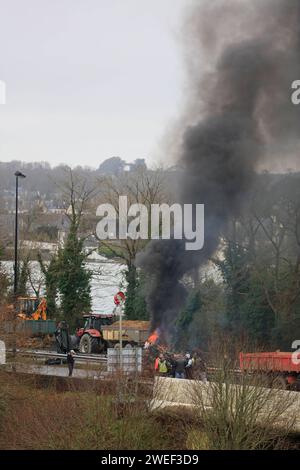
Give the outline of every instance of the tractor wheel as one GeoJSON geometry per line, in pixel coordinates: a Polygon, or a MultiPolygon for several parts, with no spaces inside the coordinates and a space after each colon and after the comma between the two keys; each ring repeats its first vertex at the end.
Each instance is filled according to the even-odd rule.
{"type": "Polygon", "coordinates": [[[93,353],[97,353],[99,349],[98,341],[97,338],[91,337],[90,335],[86,334],[84,334],[80,340],[79,349],[81,353],[89,354],[93,353]]]}

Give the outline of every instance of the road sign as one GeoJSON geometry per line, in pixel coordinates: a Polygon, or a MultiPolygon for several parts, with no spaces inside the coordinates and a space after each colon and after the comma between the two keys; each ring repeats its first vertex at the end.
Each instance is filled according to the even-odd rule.
{"type": "Polygon", "coordinates": [[[117,293],[114,297],[114,301],[115,305],[119,305],[123,303],[125,300],[125,294],[121,291],[117,293]]]}

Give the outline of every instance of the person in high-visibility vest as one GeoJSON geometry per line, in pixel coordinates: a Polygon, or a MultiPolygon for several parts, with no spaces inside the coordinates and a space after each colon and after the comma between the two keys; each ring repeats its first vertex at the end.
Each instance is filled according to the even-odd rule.
{"type": "Polygon", "coordinates": [[[168,369],[166,360],[162,354],[159,358],[159,362],[158,367],[159,373],[160,375],[165,376],[167,375],[168,369]]]}
{"type": "Polygon", "coordinates": [[[155,372],[159,372],[159,363],[160,359],[159,356],[157,356],[154,363],[154,368],[155,372]]]}

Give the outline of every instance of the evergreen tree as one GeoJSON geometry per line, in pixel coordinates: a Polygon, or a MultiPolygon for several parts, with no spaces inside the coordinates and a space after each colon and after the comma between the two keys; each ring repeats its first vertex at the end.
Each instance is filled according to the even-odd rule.
{"type": "Polygon", "coordinates": [[[20,296],[24,296],[24,297],[28,295],[27,282],[28,284],[29,274],[29,270],[28,272],[29,266],[29,256],[26,256],[21,263],[18,264],[18,276],[17,295],[20,296]]]}
{"type": "Polygon", "coordinates": [[[188,350],[191,338],[189,338],[189,328],[193,321],[195,316],[201,309],[201,299],[199,291],[192,291],[188,297],[186,306],[179,316],[175,324],[176,331],[175,340],[175,347],[178,349],[184,350],[188,350]]]}
{"type": "Polygon", "coordinates": [[[144,294],[144,281],[141,273],[138,273],[136,268],[133,264],[127,268],[125,275],[127,283],[126,295],[125,310],[125,314],[128,319],[135,320],[148,320],[149,316],[146,305],[144,294]]]}
{"type": "Polygon", "coordinates": [[[91,288],[90,284],[92,273],[86,267],[86,255],[83,249],[83,240],[78,237],[77,226],[72,224],[64,247],[59,250],[56,265],[56,269],[58,274],[57,279],[57,285],[61,299],[61,308],[63,316],[71,326],[77,326],[84,313],[90,313],[91,309],[91,288]]]}
{"type": "Polygon", "coordinates": [[[260,280],[253,269],[251,269],[251,262],[247,250],[235,243],[229,243],[224,252],[224,259],[217,263],[224,281],[225,289],[225,296],[227,325],[231,333],[238,336],[246,341],[256,345],[267,345],[271,342],[272,330],[274,326],[274,316],[267,302],[265,294],[260,280]]]}

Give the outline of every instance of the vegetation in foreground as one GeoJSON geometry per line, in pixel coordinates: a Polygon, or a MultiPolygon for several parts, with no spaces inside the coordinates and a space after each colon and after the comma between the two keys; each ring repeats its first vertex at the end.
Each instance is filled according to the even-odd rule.
{"type": "Polygon", "coordinates": [[[186,433],[183,423],[178,429],[178,421],[174,422],[170,418],[162,427],[161,418],[147,412],[146,408],[142,402],[131,403],[120,410],[116,405],[115,397],[106,393],[98,394],[90,383],[85,391],[77,391],[70,380],[70,386],[68,391],[58,392],[54,386],[44,389],[37,386],[32,378],[21,378],[5,373],[0,373],[0,449],[11,449],[39,450],[70,449],[75,450],[88,449],[92,450],[141,449],[178,449],[185,448],[186,433]]]}
{"type": "MultiPolygon", "coordinates": [[[[72,381],[68,383],[67,390],[58,391],[54,383],[46,388],[40,387],[33,378],[13,375],[2,371],[0,377],[0,449],[17,450],[52,450],[57,449],[88,450],[204,450],[216,448],[229,449],[232,443],[228,426],[224,420],[216,420],[216,415],[211,415],[208,422],[205,415],[200,420],[200,413],[191,413],[186,410],[158,410],[152,413],[147,410],[144,400],[137,400],[121,407],[117,406],[116,398],[107,389],[100,392],[91,383],[87,384],[85,390],[77,391],[72,381]],[[213,430],[209,424],[217,425],[213,430]]],[[[277,434],[271,436],[268,447],[285,449],[298,447],[298,443],[277,434]]],[[[260,448],[260,443],[256,441],[258,434],[254,433],[255,441],[251,441],[251,433],[246,441],[247,448],[260,448]]],[[[245,448],[245,443],[236,441],[234,448],[245,448]]],[[[197,407],[200,411],[200,401],[197,407]]],[[[265,431],[264,438],[268,435],[265,431]]]]}
{"type": "Polygon", "coordinates": [[[238,352],[232,352],[226,343],[220,343],[210,351],[214,359],[216,368],[211,374],[211,380],[208,385],[196,381],[192,391],[195,408],[195,420],[199,426],[192,425],[189,444],[195,449],[226,450],[252,450],[283,449],[288,447],[288,436],[292,434],[296,420],[297,408],[295,401],[295,393],[279,390],[276,377],[273,378],[263,373],[242,374],[236,375],[238,352]]]}

